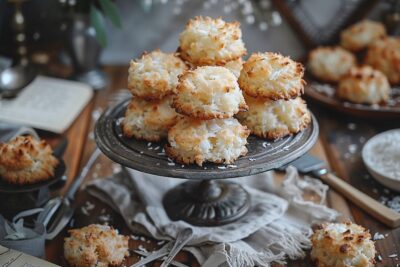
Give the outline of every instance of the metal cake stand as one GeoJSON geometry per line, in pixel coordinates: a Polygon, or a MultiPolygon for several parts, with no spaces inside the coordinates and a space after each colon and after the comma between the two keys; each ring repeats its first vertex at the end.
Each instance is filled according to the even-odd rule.
{"type": "Polygon", "coordinates": [[[122,165],[142,172],[161,176],[160,180],[164,178],[180,178],[190,180],[181,184],[167,192],[163,199],[163,203],[167,213],[172,220],[183,220],[194,225],[205,226],[214,226],[226,224],[234,221],[246,214],[250,207],[250,197],[246,190],[239,184],[227,181],[221,179],[249,176],[278,168],[293,161],[307,152],[317,140],[319,131],[317,121],[312,114],[312,122],[308,128],[297,134],[272,142],[251,135],[248,139],[248,154],[238,159],[234,165],[230,165],[207,163],[201,167],[194,164],[190,165],[182,165],[175,163],[165,155],[164,150],[165,142],[152,143],[124,137],[120,125],[130,98],[105,111],[96,123],[95,130],[95,139],[98,146],[104,154],[112,160],[122,165]]]}

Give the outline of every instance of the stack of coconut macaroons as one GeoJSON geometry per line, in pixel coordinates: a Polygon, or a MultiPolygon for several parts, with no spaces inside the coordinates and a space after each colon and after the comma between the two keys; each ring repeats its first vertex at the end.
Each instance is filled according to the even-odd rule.
{"type": "Polygon", "coordinates": [[[246,102],[249,106],[249,110],[238,114],[238,119],[245,125],[251,129],[252,133],[260,137],[271,139],[278,139],[293,134],[297,133],[307,127],[311,121],[311,117],[304,100],[300,97],[304,90],[305,81],[303,80],[304,70],[301,64],[279,54],[267,52],[253,54],[244,64],[239,79],[240,86],[245,93],[246,102]]]}
{"type": "Polygon", "coordinates": [[[144,55],[139,59],[130,63],[128,86],[134,97],[126,112],[125,118],[122,124],[124,135],[150,141],[158,141],[165,137],[169,138],[166,148],[167,155],[183,164],[195,163],[201,166],[205,162],[232,164],[238,157],[247,154],[247,137],[251,132],[261,137],[275,139],[300,131],[310,123],[310,115],[303,101],[298,97],[303,90],[304,83],[302,79],[303,69],[300,64],[280,55],[271,53],[255,54],[243,65],[242,58],[246,53],[239,22],[228,23],[220,19],[196,17],[188,22],[180,37],[180,46],[176,54],[165,54],[159,51],[144,55]],[[235,115],[244,125],[240,124],[235,115]],[[244,97],[242,91],[246,93],[244,97]]]}

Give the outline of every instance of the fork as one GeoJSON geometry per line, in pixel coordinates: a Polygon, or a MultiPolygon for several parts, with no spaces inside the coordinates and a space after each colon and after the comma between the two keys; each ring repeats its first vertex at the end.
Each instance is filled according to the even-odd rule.
{"type": "MultiPolygon", "coordinates": [[[[152,254],[154,252],[146,252],[138,250],[131,250],[135,253],[141,256],[147,257],[148,256],[152,254]]],[[[172,262],[171,260],[171,265],[175,266],[176,267],[189,267],[188,265],[178,262],[173,260],[172,262]]]]}
{"type": "MultiPolygon", "coordinates": [[[[68,199],[73,200],[75,192],[77,191],[81,183],[88,173],[96,160],[101,153],[98,147],[96,146],[84,168],[82,169],[80,175],[76,179],[71,185],[66,194],[64,198],[58,196],[50,200],[45,204],[43,212],[38,216],[38,221],[44,223],[45,227],[48,228],[48,232],[46,239],[50,240],[59,234],[59,233],[66,225],[73,215],[73,209],[70,209],[71,203],[69,203],[63,207],[68,209],[61,210],[63,199],[68,199]],[[53,221],[56,214],[59,220],[53,221]],[[52,224],[48,227],[47,226],[52,220],[52,224]],[[58,214],[63,213],[65,214],[58,214]]],[[[108,103],[108,107],[112,107],[130,96],[129,91],[125,89],[121,89],[111,94],[110,99],[108,103]]]]}
{"type": "Polygon", "coordinates": [[[186,244],[189,242],[193,235],[193,230],[190,228],[186,228],[180,232],[179,233],[177,237],[177,239],[175,243],[164,262],[162,263],[160,267],[166,267],[171,263],[174,258],[178,253],[184,246],[186,244]]]}

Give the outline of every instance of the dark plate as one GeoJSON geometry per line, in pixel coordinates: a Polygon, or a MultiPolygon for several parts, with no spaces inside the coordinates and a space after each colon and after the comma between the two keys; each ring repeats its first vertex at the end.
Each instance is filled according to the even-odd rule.
{"type": "Polygon", "coordinates": [[[311,80],[307,80],[307,85],[305,89],[305,94],[311,99],[321,104],[334,110],[354,116],[366,118],[381,118],[385,119],[396,118],[400,118],[400,87],[392,88],[391,95],[391,100],[389,103],[382,105],[378,105],[358,104],[352,103],[338,99],[334,94],[336,89],[335,85],[322,83],[311,80]]]}
{"type": "Polygon", "coordinates": [[[59,163],[55,170],[55,176],[47,180],[33,184],[27,185],[16,185],[7,183],[0,179],[0,192],[3,193],[22,193],[40,190],[41,188],[51,186],[62,178],[65,172],[66,168],[64,161],[58,157],[59,163]]]}
{"type": "Polygon", "coordinates": [[[97,122],[95,128],[95,139],[102,152],[112,160],[124,166],[144,172],[161,176],[190,179],[220,179],[247,176],[263,172],[280,167],[296,159],[308,151],[314,144],[318,137],[318,124],[314,116],[312,116],[312,123],[307,129],[293,136],[290,136],[274,142],[269,142],[254,136],[249,137],[247,146],[249,151],[247,155],[238,159],[233,165],[206,163],[201,167],[194,164],[188,165],[182,165],[175,163],[162,152],[166,142],[153,143],[125,138],[122,134],[120,123],[125,112],[126,106],[130,103],[128,99],[109,109],[104,112],[97,122]]]}

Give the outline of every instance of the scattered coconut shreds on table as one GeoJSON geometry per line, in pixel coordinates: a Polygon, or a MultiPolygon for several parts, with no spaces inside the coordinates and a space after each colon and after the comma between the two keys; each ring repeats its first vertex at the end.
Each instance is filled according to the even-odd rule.
{"type": "Polygon", "coordinates": [[[352,154],[356,153],[357,151],[358,146],[355,144],[350,144],[348,147],[348,151],[352,154]]]}
{"type": "Polygon", "coordinates": [[[138,236],[130,235],[130,238],[134,240],[139,240],[139,237],[138,236]]]}
{"type": "Polygon", "coordinates": [[[141,251],[146,252],[148,252],[146,248],[144,247],[142,246],[144,245],[139,245],[138,249],[141,251]]]}
{"type": "Polygon", "coordinates": [[[400,212],[400,196],[396,196],[390,200],[388,200],[386,204],[387,204],[388,207],[395,210],[395,211],[400,212]]]}
{"type": "Polygon", "coordinates": [[[160,146],[157,146],[153,149],[155,150],[159,150],[160,148],[160,146]]]}
{"type": "Polygon", "coordinates": [[[90,215],[87,209],[83,206],[81,207],[81,211],[84,215],[89,216],[90,215]]]}
{"type": "Polygon", "coordinates": [[[255,161],[257,159],[253,158],[249,158],[249,161],[255,161]]]}
{"type": "Polygon", "coordinates": [[[81,208],[81,212],[87,216],[91,215],[90,214],[89,211],[93,210],[95,207],[95,205],[88,201],[86,201],[84,205],[81,208]]]}
{"type": "Polygon", "coordinates": [[[376,241],[377,240],[381,240],[385,238],[385,236],[384,235],[379,233],[380,232],[376,232],[373,237],[373,240],[376,241]]]}
{"type": "Polygon", "coordinates": [[[357,127],[358,126],[354,123],[348,123],[347,126],[348,129],[351,130],[355,130],[357,127]]]}
{"type": "Polygon", "coordinates": [[[149,147],[153,144],[150,142],[149,142],[147,143],[147,147],[149,147]]]}
{"type": "Polygon", "coordinates": [[[175,166],[175,163],[173,162],[168,162],[168,165],[171,166],[175,166]]]}
{"type": "Polygon", "coordinates": [[[142,236],[141,238],[140,236],[140,241],[146,241],[146,238],[142,236]]]}
{"type": "Polygon", "coordinates": [[[385,194],[389,194],[391,192],[386,188],[383,189],[383,190],[385,194]]]}
{"type": "Polygon", "coordinates": [[[165,244],[166,241],[162,240],[160,241],[159,242],[158,240],[157,245],[161,246],[161,245],[165,244]]]}
{"type": "Polygon", "coordinates": [[[237,168],[237,165],[230,164],[226,166],[228,167],[226,168],[237,168]]]}
{"type": "Polygon", "coordinates": [[[376,258],[380,263],[382,260],[382,259],[381,255],[377,255],[376,258]]]}
{"type": "Polygon", "coordinates": [[[101,215],[97,218],[102,222],[110,222],[112,218],[110,214],[103,214],[104,215],[101,215]]]}
{"type": "Polygon", "coordinates": [[[226,166],[218,166],[218,169],[222,169],[223,170],[227,168],[226,166]]]}
{"type": "Polygon", "coordinates": [[[396,258],[398,256],[395,252],[394,254],[388,255],[389,258],[396,258]]]}

